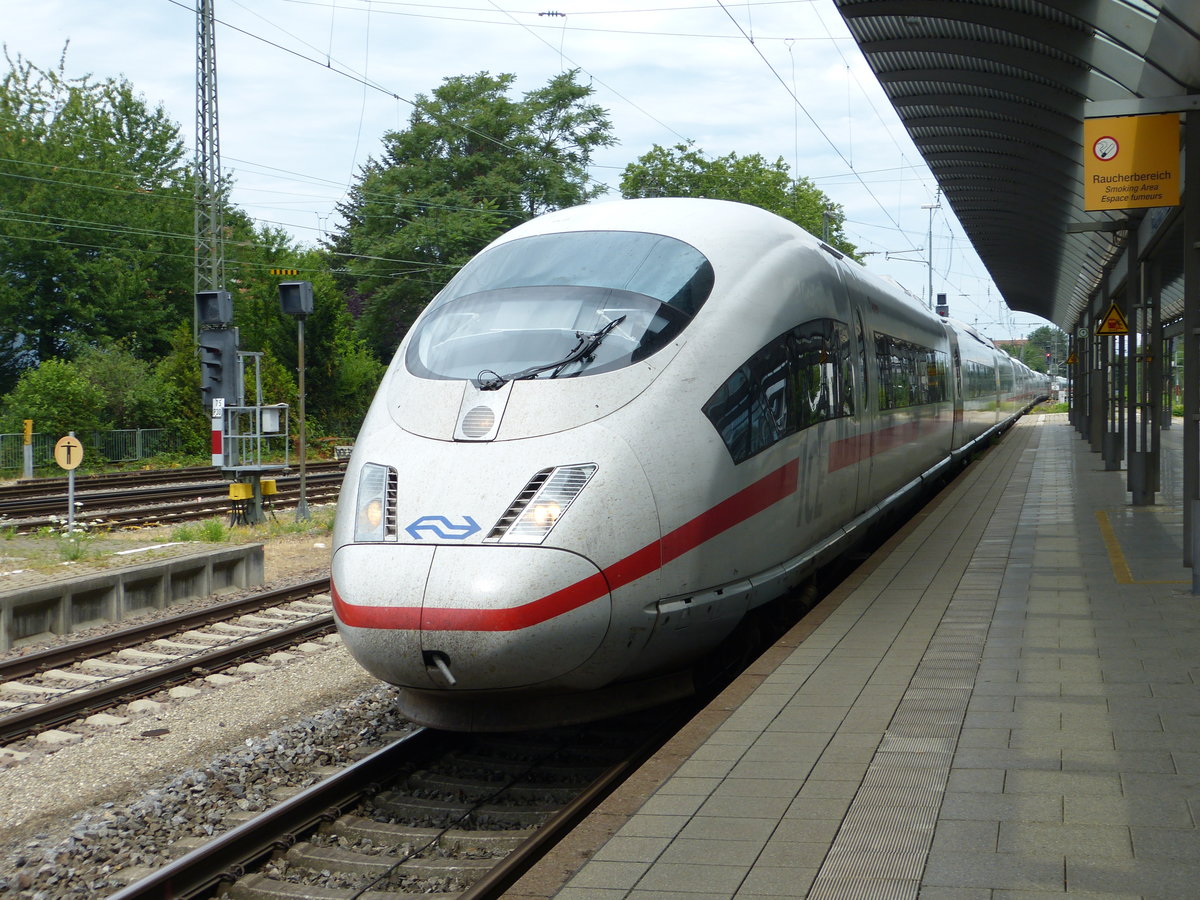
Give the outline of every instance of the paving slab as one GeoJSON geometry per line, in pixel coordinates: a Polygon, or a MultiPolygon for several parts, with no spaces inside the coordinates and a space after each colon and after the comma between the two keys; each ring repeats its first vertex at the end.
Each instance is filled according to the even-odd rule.
{"type": "MultiPolygon", "coordinates": [[[[1200,738],[1200,610],[1181,558],[1176,477],[1167,477],[1154,507],[1131,508],[1123,472],[1109,471],[1062,415],[1030,415],[819,607],[817,621],[786,636],[790,651],[738,705],[719,698],[689,729],[688,744],[665,748],[687,760],[654,791],[611,801],[632,812],[607,843],[548,863],[567,874],[549,888],[524,880],[508,891],[511,898],[768,897],[840,898],[858,896],[1011,900],[1075,893],[1098,897],[1191,897],[1200,878],[1200,738]]],[[[1180,428],[1164,432],[1164,473],[1180,470],[1180,428]]]]}

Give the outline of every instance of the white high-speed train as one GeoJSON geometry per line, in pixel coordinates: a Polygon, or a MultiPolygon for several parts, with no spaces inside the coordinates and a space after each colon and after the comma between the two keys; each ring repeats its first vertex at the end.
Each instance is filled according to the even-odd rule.
{"type": "Polygon", "coordinates": [[[548,214],[513,229],[476,256],[430,303],[400,346],[357,438],[338,509],[332,570],[334,607],[341,634],[354,657],[375,676],[400,687],[401,709],[417,722],[455,730],[513,729],[583,720],[658,703],[691,692],[696,661],[722,643],[752,611],[799,585],[817,565],[849,547],[879,515],[1006,425],[1046,393],[1046,381],[968,327],[942,318],[792,223],[749,205],[694,199],[650,199],[593,204],[548,214]]]}

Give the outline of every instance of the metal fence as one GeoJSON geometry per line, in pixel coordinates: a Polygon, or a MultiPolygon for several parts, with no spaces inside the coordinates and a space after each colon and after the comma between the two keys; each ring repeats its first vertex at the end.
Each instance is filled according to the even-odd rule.
{"type": "MultiPolygon", "coordinates": [[[[76,435],[84,445],[85,463],[99,461],[114,463],[140,460],[162,452],[179,449],[178,435],[170,429],[156,428],[152,429],[128,429],[93,432],[89,435],[76,435]]],[[[0,433],[0,474],[10,477],[22,473],[24,465],[24,437],[22,433],[0,433]]],[[[36,432],[32,435],[33,463],[34,469],[55,465],[53,451],[59,436],[36,432]]]]}

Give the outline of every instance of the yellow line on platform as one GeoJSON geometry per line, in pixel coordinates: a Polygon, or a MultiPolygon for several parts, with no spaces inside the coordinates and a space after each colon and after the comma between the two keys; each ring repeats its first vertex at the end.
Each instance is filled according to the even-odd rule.
{"type": "Polygon", "coordinates": [[[1167,580],[1136,580],[1133,576],[1113,527],[1106,512],[1102,510],[1096,510],[1096,515],[1103,542],[1108,553],[1115,580],[1119,584],[1190,584],[1190,581],[1167,580]]]}

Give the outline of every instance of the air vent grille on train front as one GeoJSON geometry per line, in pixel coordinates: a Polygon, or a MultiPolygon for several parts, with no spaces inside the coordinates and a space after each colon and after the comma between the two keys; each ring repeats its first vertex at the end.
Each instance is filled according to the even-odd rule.
{"type": "Polygon", "coordinates": [[[579,464],[542,470],[535,474],[491,530],[486,540],[510,543],[539,543],[543,541],[596,472],[596,464],[579,464]]]}

